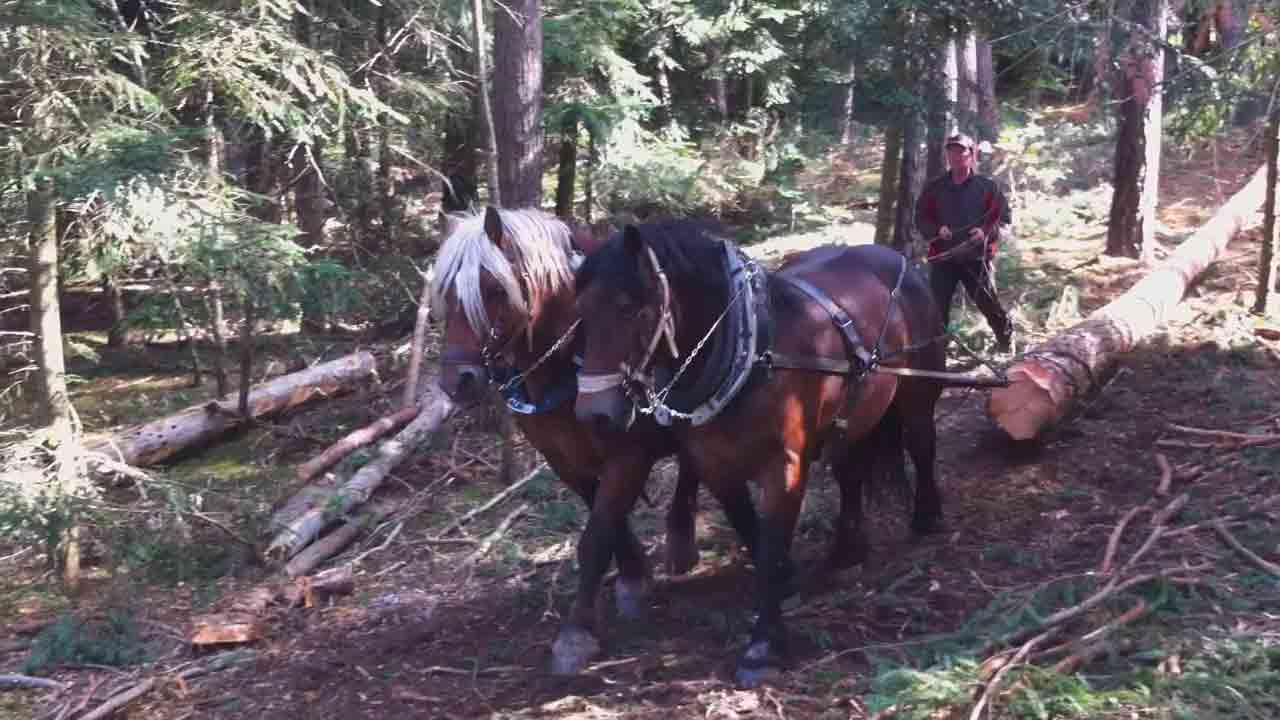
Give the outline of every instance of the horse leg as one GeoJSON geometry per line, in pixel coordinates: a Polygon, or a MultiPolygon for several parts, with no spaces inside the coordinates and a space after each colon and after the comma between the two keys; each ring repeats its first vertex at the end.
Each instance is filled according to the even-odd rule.
{"type": "Polygon", "coordinates": [[[913,530],[923,535],[942,531],[942,500],[935,473],[936,441],[936,430],[934,414],[936,395],[931,399],[926,395],[931,389],[922,393],[902,398],[900,417],[904,425],[903,439],[916,471],[916,488],[913,515],[911,525],[913,530]]]}
{"type": "MultiPolygon", "coordinates": [[[[614,553],[619,572],[615,585],[615,604],[620,616],[630,619],[638,618],[642,614],[643,600],[648,579],[648,566],[643,546],[630,527],[628,519],[624,518],[620,528],[620,534],[614,553]]],[[[589,513],[592,508],[599,484],[597,478],[586,477],[571,485],[585,503],[589,513]]]]}
{"type": "Polygon", "coordinates": [[[757,578],[760,607],[748,647],[738,663],[735,677],[742,688],[754,688],[769,677],[780,665],[786,653],[786,634],[781,604],[791,590],[793,567],[789,553],[792,537],[802,504],[807,475],[807,456],[804,452],[788,449],[782,456],[765,465],[761,476],[763,492],[762,503],[763,508],[757,550],[757,578]]]}
{"type": "Polygon", "coordinates": [[[846,568],[864,562],[868,552],[868,546],[863,525],[863,490],[862,473],[869,467],[874,473],[874,453],[865,440],[841,445],[838,440],[833,439],[830,461],[832,474],[836,479],[840,488],[840,509],[836,524],[836,530],[827,561],[828,568],[833,570],[846,568]]]}
{"type": "Polygon", "coordinates": [[[666,520],[666,562],[668,574],[673,576],[686,574],[697,564],[698,558],[695,521],[697,509],[697,496],[699,485],[699,478],[690,461],[681,458],[678,464],[678,476],[676,489],[669,508],[666,520]]]}
{"type": "MultiPolygon", "coordinates": [[[[579,586],[572,608],[552,647],[552,671],[557,674],[576,674],[601,650],[597,634],[601,623],[596,605],[602,579],[616,553],[622,559],[628,551],[627,547],[633,540],[627,522],[627,515],[642,490],[652,463],[633,458],[614,459],[606,465],[595,490],[589,519],[578,544],[579,586]]],[[[619,575],[620,585],[614,587],[619,600],[631,591],[627,587],[637,579],[619,575]]]]}

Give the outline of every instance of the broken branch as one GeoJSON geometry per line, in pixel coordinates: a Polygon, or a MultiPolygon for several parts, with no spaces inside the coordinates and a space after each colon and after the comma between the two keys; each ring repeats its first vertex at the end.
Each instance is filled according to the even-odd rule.
{"type": "Polygon", "coordinates": [[[1111,574],[1114,558],[1124,531],[1129,522],[1141,512],[1150,508],[1146,505],[1142,505],[1133,508],[1121,518],[1112,532],[1109,539],[1099,571],[1102,576],[1111,574]]]}
{"type": "Polygon", "coordinates": [[[1256,554],[1241,543],[1227,528],[1223,522],[1217,521],[1212,524],[1214,531],[1232,548],[1256,566],[1274,577],[1280,578],[1280,566],[1266,560],[1256,554]]]}
{"type": "Polygon", "coordinates": [[[497,505],[534,479],[547,467],[545,462],[538,465],[524,477],[501,491],[483,505],[472,510],[451,522],[434,537],[429,539],[433,542],[437,542],[443,539],[445,535],[460,527],[479,515],[497,505]]]}
{"type": "Polygon", "coordinates": [[[27,689],[31,688],[42,689],[65,690],[68,686],[61,682],[49,679],[19,674],[0,674],[0,690],[19,689],[27,689]]]}

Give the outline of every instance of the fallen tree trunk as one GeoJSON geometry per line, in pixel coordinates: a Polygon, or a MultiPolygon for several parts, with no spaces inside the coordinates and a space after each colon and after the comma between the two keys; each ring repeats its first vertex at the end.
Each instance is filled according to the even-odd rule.
{"type": "Polygon", "coordinates": [[[422,400],[422,410],[412,422],[393,438],[380,445],[377,457],[359,470],[333,493],[288,523],[273,539],[265,553],[268,559],[289,559],[319,536],[322,530],[335,519],[346,515],[355,507],[367,501],[390,472],[409,456],[425,441],[453,414],[455,407],[451,400],[433,384],[422,400]]]}
{"type": "Polygon", "coordinates": [[[299,481],[306,482],[338,462],[354,451],[371,443],[386,434],[404,426],[417,416],[420,408],[411,405],[348,434],[330,446],[319,455],[298,466],[296,474],[299,481]]]}
{"type": "MultiPolygon", "coordinates": [[[[146,466],[164,461],[184,450],[201,446],[243,424],[246,420],[237,413],[238,402],[234,396],[226,396],[220,400],[189,408],[177,414],[127,429],[109,438],[90,440],[86,445],[88,450],[103,454],[130,466],[146,466]]],[[[251,389],[248,400],[250,418],[265,417],[299,405],[317,396],[328,396],[349,390],[354,383],[373,374],[376,369],[376,361],[369,352],[359,352],[294,373],[278,377],[251,389]]]]}
{"type": "Polygon", "coordinates": [[[1035,347],[1008,370],[1009,387],[993,390],[987,408],[988,415],[1013,439],[1031,439],[1064,417],[1074,401],[1091,391],[1104,371],[1120,356],[1132,350],[1163,324],[1172,308],[1180,302],[1191,282],[1219,257],[1233,237],[1255,213],[1265,198],[1265,167],[1258,170],[1242,190],[1232,197],[1210,220],[1132,288],[1073,327],[1035,347]]]}

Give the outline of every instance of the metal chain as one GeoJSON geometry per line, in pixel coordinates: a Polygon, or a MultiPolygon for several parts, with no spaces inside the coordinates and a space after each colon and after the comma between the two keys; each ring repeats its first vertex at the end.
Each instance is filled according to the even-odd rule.
{"type": "MultiPolygon", "coordinates": [[[[662,410],[673,417],[681,419],[690,419],[692,415],[671,408],[664,403],[673,387],[714,334],[720,324],[749,285],[750,280],[746,280],[730,299],[723,310],[706,333],[688,354],[671,379],[662,390],[656,392],[649,386],[644,387],[646,393],[648,406],[636,408],[642,414],[649,415],[658,410],[662,410]]],[[[748,273],[754,273],[759,269],[755,263],[748,263],[746,267],[748,273]]]]}
{"type": "Polygon", "coordinates": [[[512,388],[549,359],[571,338],[581,322],[580,317],[551,345],[549,349],[545,352],[526,369],[518,372],[504,383],[498,390],[504,392],[512,388]]]}

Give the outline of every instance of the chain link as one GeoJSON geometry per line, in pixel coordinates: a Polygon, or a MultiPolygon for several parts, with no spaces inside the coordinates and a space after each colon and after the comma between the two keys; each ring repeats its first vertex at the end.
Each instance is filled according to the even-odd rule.
{"type": "MultiPolygon", "coordinates": [[[[692,414],[679,411],[666,405],[665,400],[675,385],[714,334],[721,323],[750,284],[750,279],[747,279],[730,299],[724,309],[713,323],[707,332],[687,355],[669,382],[659,391],[655,391],[651,385],[640,383],[645,391],[647,406],[637,408],[638,412],[645,415],[650,415],[660,412],[674,418],[687,420],[693,418],[692,414]]],[[[758,271],[758,265],[752,261],[743,266],[748,275],[758,271]]]]}
{"type": "Polygon", "coordinates": [[[526,369],[518,372],[504,383],[498,390],[504,392],[514,387],[551,357],[571,338],[581,322],[580,317],[553,343],[549,349],[545,352],[526,369]]]}

